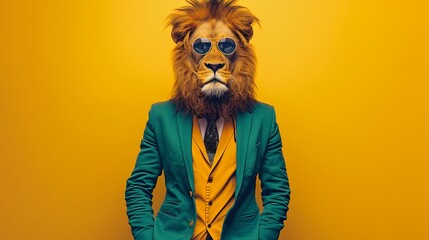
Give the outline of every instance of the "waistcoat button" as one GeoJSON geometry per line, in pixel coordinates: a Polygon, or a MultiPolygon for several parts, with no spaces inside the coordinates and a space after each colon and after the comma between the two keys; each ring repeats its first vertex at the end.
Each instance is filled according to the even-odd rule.
{"type": "Polygon", "coordinates": [[[193,226],[194,222],[193,220],[190,220],[189,225],[191,228],[193,226]]]}

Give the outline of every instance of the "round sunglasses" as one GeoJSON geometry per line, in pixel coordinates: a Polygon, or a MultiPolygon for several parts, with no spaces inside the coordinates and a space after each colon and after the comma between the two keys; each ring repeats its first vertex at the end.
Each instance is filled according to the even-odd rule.
{"type": "MultiPolygon", "coordinates": [[[[196,38],[192,45],[194,52],[200,55],[204,55],[208,53],[212,48],[212,43],[210,39],[206,38],[196,38]]],[[[237,45],[234,39],[230,38],[223,38],[218,41],[217,46],[220,51],[225,55],[230,55],[234,53],[237,47],[237,45]]]]}

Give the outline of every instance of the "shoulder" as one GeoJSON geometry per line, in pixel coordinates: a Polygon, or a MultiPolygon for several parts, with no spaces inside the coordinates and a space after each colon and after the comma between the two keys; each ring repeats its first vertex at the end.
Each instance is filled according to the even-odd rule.
{"type": "Polygon", "coordinates": [[[150,117],[171,117],[177,114],[177,109],[176,105],[171,101],[173,100],[166,100],[168,101],[159,102],[152,104],[149,113],[150,117]]]}
{"type": "Polygon", "coordinates": [[[170,100],[166,100],[168,101],[159,102],[152,104],[150,111],[153,112],[174,112],[176,108],[174,103],[170,100]]]}
{"type": "Polygon", "coordinates": [[[257,101],[252,111],[252,113],[264,114],[269,113],[273,113],[275,111],[273,106],[263,102],[261,102],[257,101]]]}
{"type": "Polygon", "coordinates": [[[259,102],[259,100],[255,105],[253,109],[250,113],[251,115],[252,113],[253,118],[259,119],[262,121],[267,121],[274,120],[275,118],[275,110],[273,106],[263,102],[259,102]]]}
{"type": "Polygon", "coordinates": [[[149,112],[149,120],[153,122],[157,122],[160,124],[171,124],[171,122],[178,118],[188,119],[190,115],[190,114],[183,112],[178,109],[176,104],[171,100],[166,100],[168,101],[159,102],[152,104],[152,105],[149,112]]]}
{"type": "Polygon", "coordinates": [[[276,124],[276,116],[274,107],[271,105],[261,102],[257,101],[259,102],[256,102],[252,110],[241,115],[237,118],[242,122],[250,121],[251,120],[253,127],[261,129],[262,132],[263,131],[269,132],[271,128],[273,128],[276,124]]]}
{"type": "Polygon", "coordinates": [[[168,101],[159,102],[152,104],[149,111],[149,122],[156,122],[163,121],[163,119],[172,119],[173,117],[176,113],[176,108],[174,104],[171,100],[166,100],[168,101]]]}

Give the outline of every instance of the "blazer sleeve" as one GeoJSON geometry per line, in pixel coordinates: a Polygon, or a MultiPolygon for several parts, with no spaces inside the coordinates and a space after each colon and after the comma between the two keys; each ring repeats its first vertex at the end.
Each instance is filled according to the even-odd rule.
{"type": "Polygon", "coordinates": [[[290,191],[289,182],[286,170],[285,163],[282,151],[282,143],[278,126],[276,122],[275,112],[272,108],[272,118],[269,137],[259,175],[261,182],[263,207],[263,211],[261,215],[259,227],[259,240],[277,240],[279,236],[280,232],[284,225],[284,220],[286,220],[286,215],[290,198],[290,191]]]}
{"type": "Polygon", "coordinates": [[[134,169],[130,177],[127,181],[125,194],[125,198],[127,207],[127,213],[133,236],[135,240],[153,240],[154,216],[152,205],[153,190],[156,184],[158,177],[161,173],[162,167],[160,156],[158,150],[158,144],[154,128],[153,107],[149,112],[149,118],[144,131],[143,138],[140,145],[140,149],[134,169]]]}

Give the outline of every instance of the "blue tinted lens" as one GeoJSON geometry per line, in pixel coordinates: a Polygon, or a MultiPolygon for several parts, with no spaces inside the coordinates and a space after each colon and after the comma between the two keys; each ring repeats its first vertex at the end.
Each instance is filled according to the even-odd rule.
{"type": "Polygon", "coordinates": [[[205,38],[199,38],[194,41],[193,46],[194,51],[199,54],[206,54],[209,50],[210,52],[211,46],[211,41],[209,39],[205,38]]]}
{"type": "Polygon", "coordinates": [[[231,38],[222,38],[218,43],[218,47],[220,51],[227,55],[230,54],[232,54],[236,49],[236,42],[231,38]]]}

